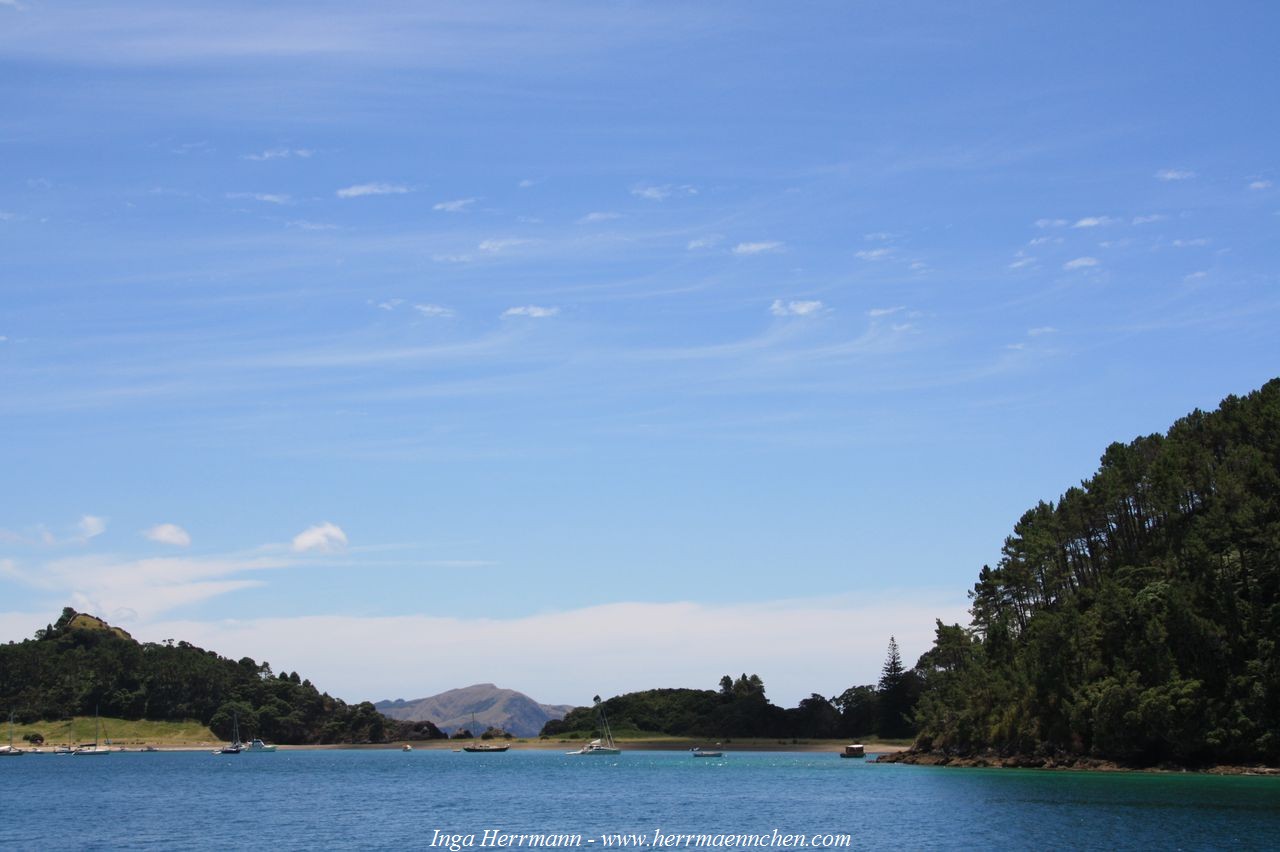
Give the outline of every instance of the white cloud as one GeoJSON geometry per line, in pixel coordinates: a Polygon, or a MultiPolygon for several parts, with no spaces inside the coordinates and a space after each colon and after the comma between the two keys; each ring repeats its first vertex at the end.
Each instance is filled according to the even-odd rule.
{"type": "Polygon", "coordinates": [[[591,212],[576,220],[576,224],[587,224],[614,220],[622,218],[622,214],[614,212],[601,211],[599,212],[591,212]]]}
{"type": "Polygon", "coordinates": [[[695,187],[688,185],[675,186],[671,185],[641,185],[632,188],[631,194],[640,198],[653,201],[662,201],[675,195],[696,195],[698,191],[695,187]]]}
{"type": "Polygon", "coordinates": [[[242,159],[253,161],[265,161],[277,159],[285,159],[294,157],[303,158],[309,158],[313,155],[314,151],[310,149],[292,148],[281,147],[265,150],[259,153],[242,155],[242,159]]]}
{"type": "Polygon", "coordinates": [[[1047,228],[1065,227],[1069,224],[1068,220],[1062,219],[1041,218],[1035,221],[1035,226],[1042,229],[1047,228]]]}
{"type": "Polygon", "coordinates": [[[894,253],[894,248],[880,248],[868,250],[861,250],[855,253],[856,258],[868,261],[876,261],[888,257],[894,253]]]}
{"type": "Polygon", "coordinates": [[[433,210],[452,213],[463,212],[476,203],[478,198],[464,198],[440,202],[433,205],[433,210]]]}
{"type": "Polygon", "coordinates": [[[19,11],[24,11],[26,7],[16,0],[0,0],[0,6],[12,8],[19,11]]]}
{"type": "Polygon", "coordinates": [[[881,231],[877,232],[867,233],[863,235],[863,239],[869,241],[885,241],[893,239],[897,236],[889,232],[881,231]]]}
{"type": "Polygon", "coordinates": [[[106,520],[100,517],[91,515],[84,515],[77,524],[77,527],[80,537],[84,540],[92,539],[104,533],[107,527],[106,520]]]}
{"type": "Polygon", "coordinates": [[[1195,271],[1184,276],[1184,281],[1190,282],[1206,278],[1208,275],[1207,271],[1199,270],[1201,271],[1195,271]]]}
{"type": "Polygon", "coordinates": [[[1194,238],[1190,239],[1175,239],[1172,243],[1173,246],[1181,248],[1184,247],[1201,247],[1209,245],[1210,240],[1206,238],[1194,238]]]}
{"type": "MultiPolygon", "coordinates": [[[[935,617],[949,623],[969,621],[963,597],[916,593],[908,597],[842,598],[717,605],[679,601],[655,603],[624,602],[507,618],[469,618],[421,615],[373,617],[334,615],[205,621],[154,622],[131,630],[142,641],[178,637],[231,658],[247,656],[303,672],[323,689],[350,702],[391,698],[403,694],[405,671],[420,672],[423,658],[434,662],[414,688],[426,695],[475,681],[480,670],[485,679],[532,694],[538,701],[589,704],[593,693],[608,696],[663,685],[713,689],[723,673],[758,672],[773,702],[789,707],[813,693],[836,695],[853,683],[874,683],[884,660],[887,637],[893,633],[908,664],[932,646],[935,617]],[[582,671],[593,671],[591,684],[583,683],[582,671]],[[831,637],[815,646],[813,635],[831,637]]],[[[42,615],[14,635],[27,635],[48,620],[42,615]]]]}
{"type": "Polygon", "coordinates": [[[1251,190],[1258,191],[1267,189],[1272,187],[1272,181],[1268,180],[1255,180],[1250,183],[1248,187],[1251,190]]]}
{"type": "Polygon", "coordinates": [[[1167,216],[1160,214],[1149,214],[1147,215],[1140,215],[1133,217],[1132,222],[1133,225],[1141,225],[1166,220],[1167,216]]]}
{"type": "Polygon", "coordinates": [[[705,237],[696,238],[688,242],[686,248],[691,251],[714,247],[724,238],[719,235],[713,235],[705,237]]]}
{"type": "Polygon", "coordinates": [[[530,179],[523,179],[518,182],[517,186],[522,189],[526,188],[530,188],[536,185],[537,181],[530,179]]]}
{"type": "Polygon", "coordinates": [[[904,310],[904,306],[895,306],[887,308],[874,308],[867,311],[867,315],[872,318],[878,318],[895,314],[904,310]]]}
{"type": "Polygon", "coordinates": [[[304,220],[292,220],[285,223],[287,227],[308,231],[322,231],[337,230],[338,226],[334,224],[312,222],[304,220]]]}
{"type": "Polygon", "coordinates": [[[251,193],[238,192],[225,194],[228,199],[244,199],[280,205],[285,205],[293,203],[290,195],[285,194],[271,193],[251,193]]]}
{"type": "Polygon", "coordinates": [[[790,301],[785,303],[781,300],[774,300],[769,311],[775,316],[781,317],[788,316],[807,316],[821,312],[824,308],[823,302],[817,300],[805,301],[790,301]]]}
{"type": "Polygon", "coordinates": [[[1063,270],[1072,270],[1097,266],[1099,262],[1095,257],[1084,256],[1066,262],[1063,266],[1063,270]]]}
{"type": "Polygon", "coordinates": [[[1064,240],[1060,237],[1054,237],[1045,236],[1034,238],[1028,241],[1028,246],[1036,246],[1048,244],[1061,244],[1064,240]]]}
{"type": "Polygon", "coordinates": [[[432,256],[432,261],[442,263],[466,263],[474,260],[473,256],[466,254],[438,254],[432,256]]]}
{"type": "Polygon", "coordinates": [[[1167,182],[1174,181],[1188,180],[1196,177],[1196,172],[1185,169],[1163,169],[1156,172],[1154,176],[1159,180],[1167,182]]]}
{"type": "Polygon", "coordinates": [[[1015,343],[1006,344],[1004,348],[1009,350],[1013,350],[1017,351],[1026,349],[1026,343],[1019,342],[1015,343]]]}
{"type": "Polygon", "coordinates": [[[293,551],[298,553],[314,551],[327,552],[344,549],[348,542],[347,536],[341,528],[329,522],[325,522],[308,528],[294,537],[291,546],[293,551]]]}
{"type": "Polygon", "coordinates": [[[512,248],[516,248],[533,244],[535,240],[523,238],[494,238],[487,239],[478,244],[478,250],[488,253],[499,253],[512,248]]]}
{"type": "Polygon", "coordinates": [[[394,311],[399,305],[403,304],[404,300],[399,298],[393,298],[376,304],[376,307],[385,311],[394,311]]]}
{"type": "Polygon", "coordinates": [[[1035,257],[1024,256],[1022,257],[1018,257],[1007,265],[1010,270],[1015,270],[1025,268],[1034,265],[1036,261],[1035,257]]]}
{"type": "Polygon", "coordinates": [[[510,307],[502,313],[501,317],[510,317],[521,316],[533,318],[544,318],[556,316],[560,310],[558,307],[545,307],[533,305],[510,307]]]}
{"type": "Polygon", "coordinates": [[[405,185],[385,183],[367,183],[339,189],[336,193],[337,197],[346,199],[359,197],[370,196],[404,194],[409,192],[409,188],[405,185]]]}
{"type": "Polygon", "coordinates": [[[1027,332],[1028,336],[1034,337],[1049,334],[1056,333],[1057,329],[1051,326],[1043,326],[1029,329],[1027,332]]]}
{"type": "Polygon", "coordinates": [[[734,254],[748,256],[779,251],[783,248],[784,244],[780,241],[760,241],[756,242],[742,242],[736,245],[732,250],[734,254]]]}
{"type": "Polygon", "coordinates": [[[187,547],[192,543],[189,533],[180,526],[169,523],[163,523],[144,531],[143,535],[148,539],[155,542],[182,547],[187,547]]]}
{"type": "Polygon", "coordinates": [[[1115,218],[1107,216],[1097,216],[1093,217],[1085,217],[1078,220],[1071,226],[1074,228],[1089,228],[1112,225],[1120,221],[1115,218]]]}
{"type": "Polygon", "coordinates": [[[439,318],[453,317],[455,314],[454,310],[435,304],[414,304],[414,309],[426,317],[439,318]]]}

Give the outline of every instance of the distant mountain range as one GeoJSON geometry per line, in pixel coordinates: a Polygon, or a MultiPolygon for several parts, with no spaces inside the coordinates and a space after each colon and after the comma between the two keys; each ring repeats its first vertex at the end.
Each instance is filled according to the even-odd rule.
{"type": "Polygon", "coordinates": [[[448,734],[467,727],[477,736],[491,726],[521,737],[537,736],[547,721],[564,717],[575,705],[547,705],[538,703],[523,693],[486,683],[447,691],[430,697],[412,700],[397,699],[376,702],[374,706],[381,713],[391,718],[408,721],[430,721],[448,734]]]}

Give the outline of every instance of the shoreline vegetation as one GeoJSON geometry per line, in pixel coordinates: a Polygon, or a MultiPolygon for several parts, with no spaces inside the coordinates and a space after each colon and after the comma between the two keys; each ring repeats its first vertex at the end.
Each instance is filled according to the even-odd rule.
{"type": "Polygon", "coordinates": [[[1280,378],[1243,397],[1228,396],[1213,412],[1194,411],[1162,433],[1108,446],[1096,474],[1052,503],[1041,502],[1023,515],[1005,541],[996,567],[983,566],[971,592],[971,626],[937,624],[935,644],[915,666],[924,686],[911,718],[919,729],[913,749],[890,760],[922,765],[1197,771],[1237,774],[1280,774],[1280,496],[1280,378]]]}

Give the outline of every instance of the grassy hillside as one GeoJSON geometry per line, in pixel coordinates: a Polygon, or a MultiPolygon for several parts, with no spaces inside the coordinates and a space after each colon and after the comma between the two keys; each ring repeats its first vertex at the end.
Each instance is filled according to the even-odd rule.
{"type": "MultiPolygon", "coordinates": [[[[146,743],[175,746],[207,744],[221,741],[208,727],[195,720],[171,721],[127,720],[103,717],[100,721],[102,741],[107,741],[116,746],[140,745],[146,743]]],[[[95,741],[95,718],[91,716],[78,716],[66,720],[40,721],[28,724],[14,724],[14,743],[19,746],[24,735],[39,734],[45,738],[45,747],[63,744],[77,744],[95,741]]],[[[7,725],[1,725],[0,732],[7,742],[7,725]]]]}

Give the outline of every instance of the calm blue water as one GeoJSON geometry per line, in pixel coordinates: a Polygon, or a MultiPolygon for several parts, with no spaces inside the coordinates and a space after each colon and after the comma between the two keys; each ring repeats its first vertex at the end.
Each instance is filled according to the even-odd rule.
{"type": "Polygon", "coordinates": [[[730,753],[723,760],[691,758],[687,753],[629,751],[616,758],[569,757],[557,752],[519,751],[487,755],[422,750],[411,752],[378,751],[289,751],[269,755],[217,757],[204,753],[118,753],[95,759],[33,754],[0,762],[0,847],[7,849],[228,849],[427,848],[435,831],[478,835],[487,827],[508,832],[581,834],[586,850],[603,849],[602,835],[618,833],[716,833],[851,834],[853,849],[886,848],[1280,849],[1280,778],[952,769],[875,764],[812,753],[730,753]]]}

